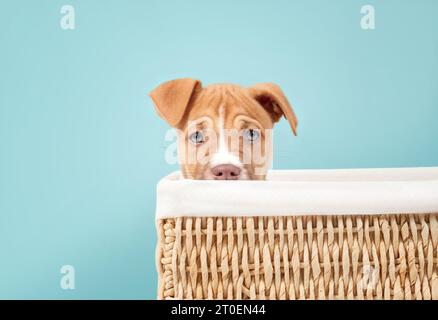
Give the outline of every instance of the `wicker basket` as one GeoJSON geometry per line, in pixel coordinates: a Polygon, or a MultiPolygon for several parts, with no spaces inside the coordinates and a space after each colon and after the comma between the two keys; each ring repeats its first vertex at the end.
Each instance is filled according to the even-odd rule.
{"type": "Polygon", "coordinates": [[[271,172],[268,181],[247,181],[221,182],[184,180],[173,174],[161,181],[158,187],[157,208],[157,225],[159,240],[157,251],[157,266],[159,275],[158,298],[163,299],[438,299],[438,168],[388,169],[285,171],[271,172]]]}

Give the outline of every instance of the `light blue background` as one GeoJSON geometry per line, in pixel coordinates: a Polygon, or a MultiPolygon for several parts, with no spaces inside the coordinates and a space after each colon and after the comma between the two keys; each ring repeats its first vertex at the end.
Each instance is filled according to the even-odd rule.
{"type": "Polygon", "coordinates": [[[115,298],[154,299],[156,295],[155,245],[156,237],[154,221],[155,185],[160,178],[178,168],[164,163],[166,124],[156,116],[147,93],[162,81],[185,76],[201,79],[204,83],[231,82],[247,85],[272,80],[281,86],[294,106],[300,122],[298,138],[293,137],[285,120],[278,125],[275,135],[275,168],[328,168],[438,166],[438,1],[356,1],[352,0],[332,1],[162,1],[0,1],[0,298],[50,298],[63,299],[92,298],[98,299],[115,298]],[[370,3],[376,6],[376,31],[363,31],[360,27],[360,6],[370,3]],[[66,292],[60,288],[60,267],[71,263],[76,269],[76,290],[66,292]],[[76,31],[65,31],[60,28],[60,7],[71,3],[76,9],[76,31]]]}

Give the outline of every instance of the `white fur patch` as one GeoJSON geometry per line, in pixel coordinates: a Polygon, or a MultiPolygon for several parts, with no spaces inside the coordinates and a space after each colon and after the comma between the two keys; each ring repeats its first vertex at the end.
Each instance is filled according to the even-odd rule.
{"type": "Polygon", "coordinates": [[[224,106],[221,106],[219,110],[219,120],[218,124],[219,134],[219,145],[218,150],[212,157],[210,161],[210,166],[213,167],[220,165],[227,164],[231,164],[241,168],[242,164],[239,158],[235,155],[229,152],[226,141],[225,124],[224,106]]]}

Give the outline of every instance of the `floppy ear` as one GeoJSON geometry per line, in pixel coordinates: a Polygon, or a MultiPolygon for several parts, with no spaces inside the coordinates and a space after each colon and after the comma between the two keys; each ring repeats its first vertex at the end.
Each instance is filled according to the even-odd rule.
{"type": "Polygon", "coordinates": [[[183,78],[181,79],[171,80],[160,85],[152,91],[151,91],[149,95],[153,101],[156,110],[160,117],[167,121],[172,127],[176,127],[183,118],[186,110],[194,93],[201,88],[201,83],[200,81],[188,78],[183,78]]]}
{"type": "Polygon", "coordinates": [[[270,114],[272,119],[274,123],[280,120],[280,119],[283,114],[288,121],[293,131],[294,135],[297,135],[297,126],[298,124],[296,116],[291,106],[280,87],[273,83],[260,83],[248,88],[251,96],[270,114]]]}

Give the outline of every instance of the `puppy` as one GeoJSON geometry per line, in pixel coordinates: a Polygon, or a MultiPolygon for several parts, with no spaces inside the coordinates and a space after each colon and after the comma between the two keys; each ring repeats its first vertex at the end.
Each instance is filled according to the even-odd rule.
{"type": "Polygon", "coordinates": [[[178,155],[183,177],[188,179],[231,180],[264,180],[272,160],[272,130],[274,125],[283,116],[287,119],[295,136],[297,128],[297,119],[291,106],[280,88],[272,83],[264,83],[245,88],[237,85],[227,84],[217,84],[203,87],[200,81],[188,78],[184,78],[163,83],[153,90],[150,94],[157,112],[171,126],[178,130],[178,155]]]}

